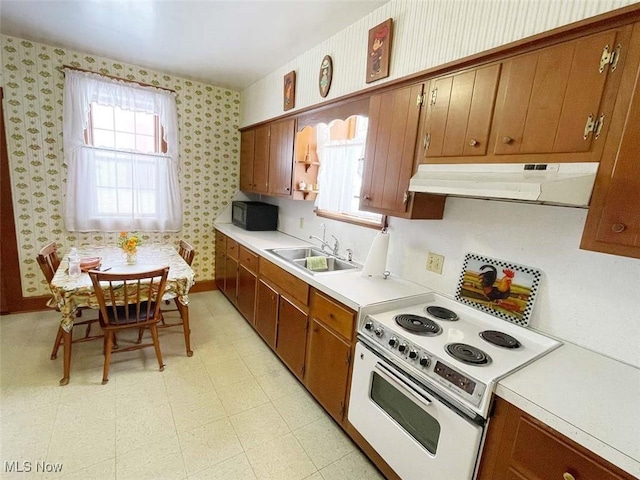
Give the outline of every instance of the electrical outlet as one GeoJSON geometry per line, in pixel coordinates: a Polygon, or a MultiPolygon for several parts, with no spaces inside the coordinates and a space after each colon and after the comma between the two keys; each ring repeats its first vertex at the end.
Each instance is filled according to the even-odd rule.
{"type": "Polygon", "coordinates": [[[299,220],[299,228],[302,229],[304,228],[304,217],[300,217],[299,220]]]}
{"type": "Polygon", "coordinates": [[[435,273],[442,274],[443,265],[444,261],[444,256],[430,252],[429,251],[427,258],[426,269],[435,273]]]}

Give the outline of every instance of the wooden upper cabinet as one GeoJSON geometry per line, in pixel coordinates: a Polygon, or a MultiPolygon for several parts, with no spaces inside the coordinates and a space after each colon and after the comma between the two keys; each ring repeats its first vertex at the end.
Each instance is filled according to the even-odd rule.
{"type": "MultiPolygon", "coordinates": [[[[511,58],[504,62],[498,96],[493,139],[494,153],[498,155],[519,154],[553,154],[590,152],[599,136],[603,135],[607,130],[619,80],[620,63],[626,54],[630,26],[594,34],[511,58]],[[615,53],[613,63],[604,62],[608,53],[615,53]],[[592,131],[586,126],[593,121],[592,131]]],[[[569,157],[562,161],[597,161],[597,158],[569,157]]]]}
{"type": "Polygon", "coordinates": [[[264,125],[259,127],[241,132],[240,174],[240,190],[247,192],[264,193],[268,193],[269,144],[270,130],[269,125],[264,125]]]}
{"type": "Polygon", "coordinates": [[[596,182],[580,248],[636,258],[640,258],[640,155],[640,74],[640,22],[635,27],[628,58],[624,70],[616,107],[612,116],[612,131],[607,138],[596,182]]]}
{"type": "Polygon", "coordinates": [[[423,84],[418,84],[375,95],[370,98],[369,111],[369,120],[366,145],[363,177],[361,189],[360,208],[364,210],[393,215],[406,212],[409,198],[408,185],[414,168],[414,156],[420,113],[423,84]]]}
{"type": "Polygon", "coordinates": [[[293,150],[294,145],[295,123],[295,119],[285,119],[270,124],[269,152],[268,187],[268,194],[280,196],[291,196],[292,190],[293,150]]]}
{"type": "Polygon", "coordinates": [[[426,104],[421,130],[419,150],[419,156],[421,163],[429,163],[429,159],[435,157],[466,156],[484,155],[486,154],[501,65],[495,64],[434,79],[429,84],[426,94],[426,104]]]}
{"type": "Polygon", "coordinates": [[[251,191],[254,189],[253,176],[254,151],[255,139],[255,130],[246,130],[241,133],[240,167],[240,173],[239,186],[241,191],[251,191]]]}

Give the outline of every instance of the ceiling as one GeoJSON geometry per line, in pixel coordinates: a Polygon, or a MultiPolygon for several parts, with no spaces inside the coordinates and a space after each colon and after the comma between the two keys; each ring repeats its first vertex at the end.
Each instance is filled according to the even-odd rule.
{"type": "Polygon", "coordinates": [[[241,90],[375,10],[389,0],[294,0],[282,1],[260,0],[153,0],[85,0],[67,1],[1,0],[0,5],[0,33],[107,58],[236,90],[241,90]]]}

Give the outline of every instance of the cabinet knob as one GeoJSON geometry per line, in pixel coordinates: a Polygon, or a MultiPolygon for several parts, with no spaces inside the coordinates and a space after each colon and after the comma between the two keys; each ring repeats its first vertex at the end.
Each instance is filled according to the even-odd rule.
{"type": "Polygon", "coordinates": [[[475,146],[479,145],[479,142],[477,140],[473,139],[469,142],[470,147],[471,146],[475,146]]]}
{"type": "Polygon", "coordinates": [[[508,136],[504,136],[502,140],[503,144],[504,144],[508,145],[513,143],[513,138],[508,136]]]}
{"type": "Polygon", "coordinates": [[[575,480],[575,478],[572,474],[568,472],[564,472],[563,475],[563,480],[575,480]]]}
{"type": "Polygon", "coordinates": [[[365,194],[364,197],[365,200],[370,200],[371,198],[371,196],[367,194],[365,194]]]}
{"type": "Polygon", "coordinates": [[[616,223],[612,225],[612,231],[615,233],[620,233],[624,231],[626,229],[626,225],[621,223],[616,223]]]}

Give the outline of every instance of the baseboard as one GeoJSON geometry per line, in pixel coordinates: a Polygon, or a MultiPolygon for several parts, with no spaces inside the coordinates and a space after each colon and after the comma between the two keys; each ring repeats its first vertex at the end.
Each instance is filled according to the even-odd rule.
{"type": "Polygon", "coordinates": [[[49,296],[37,296],[35,297],[23,297],[19,300],[12,303],[11,311],[1,312],[0,311],[0,315],[4,315],[16,313],[22,313],[36,311],[52,310],[46,306],[47,303],[51,297],[49,296]]]}
{"type": "Polygon", "coordinates": [[[205,291],[209,291],[218,290],[214,279],[211,280],[197,281],[192,287],[189,291],[189,293],[196,293],[205,291]]]}

